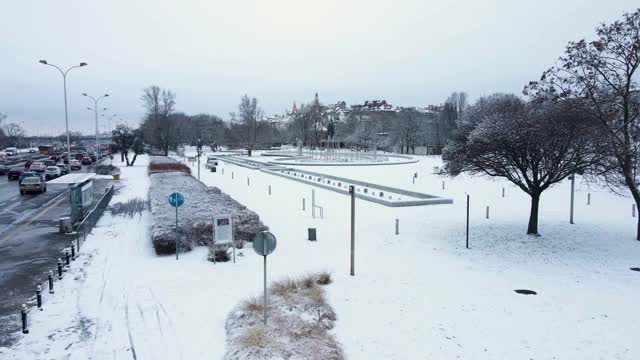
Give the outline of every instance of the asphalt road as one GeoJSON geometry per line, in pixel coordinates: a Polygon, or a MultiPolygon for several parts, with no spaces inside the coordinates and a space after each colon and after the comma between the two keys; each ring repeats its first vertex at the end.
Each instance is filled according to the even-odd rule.
{"type": "MultiPolygon", "coordinates": [[[[8,181],[6,176],[0,176],[0,346],[6,346],[12,343],[11,335],[20,329],[19,308],[22,303],[34,304],[36,286],[42,284],[47,278],[48,270],[55,270],[58,258],[64,258],[64,250],[76,235],[62,234],[58,232],[59,217],[70,216],[70,206],[68,184],[48,184],[46,193],[20,195],[17,181],[8,181]]],[[[94,182],[94,206],[104,192],[105,180],[94,182]]],[[[46,286],[43,297],[48,296],[46,286]]]]}

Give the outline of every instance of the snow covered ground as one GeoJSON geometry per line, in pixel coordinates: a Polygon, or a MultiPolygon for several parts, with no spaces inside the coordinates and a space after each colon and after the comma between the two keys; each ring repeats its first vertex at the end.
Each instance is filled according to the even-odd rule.
{"type": "MultiPolygon", "coordinates": [[[[477,177],[444,178],[430,173],[441,161],[435,157],[424,157],[416,164],[364,167],[316,167],[314,171],[453,198],[455,204],[402,208],[390,208],[359,200],[356,205],[356,276],[349,276],[349,197],[316,187],[317,203],[324,208],[324,219],[312,219],[310,210],[311,186],[243,167],[223,163],[215,174],[202,167],[200,176],[206,184],[216,186],[258,214],[278,239],[278,248],[269,258],[269,277],[273,279],[323,270],[331,271],[335,281],[325,289],[338,317],[334,331],[349,359],[640,359],[640,343],[636,340],[640,325],[636,309],[640,282],[640,273],[628,269],[640,265],[640,243],[634,240],[635,218],[631,217],[632,201],[596,186],[590,189],[578,180],[575,225],[568,225],[569,183],[563,183],[542,195],[540,238],[524,236],[529,208],[527,196],[507,183],[477,177]],[[465,249],[465,191],[471,195],[471,249],[465,249]],[[308,227],[317,227],[318,242],[306,241],[308,227]],[[513,289],[532,289],[539,293],[535,296],[518,295],[513,289]],[[395,236],[395,218],[400,220],[400,234],[395,236]],[[303,196],[307,199],[307,212],[301,210],[303,196]],[[485,206],[490,205],[490,219],[485,219],[485,206]],[[591,192],[591,205],[586,205],[586,193],[591,192]],[[420,174],[414,185],[412,179],[414,173],[420,174]]],[[[221,359],[225,351],[224,319],[240,300],[261,294],[263,260],[247,247],[236,263],[214,264],[206,261],[207,248],[200,248],[179,258],[155,256],[149,235],[150,217],[147,211],[141,216],[130,218],[104,216],[82,249],[82,254],[63,281],[56,283],[56,295],[45,294],[44,312],[31,311],[31,333],[10,349],[0,349],[1,359],[221,359]]],[[[132,167],[121,166],[123,180],[113,202],[144,196],[149,185],[144,156],[132,167]]]]}

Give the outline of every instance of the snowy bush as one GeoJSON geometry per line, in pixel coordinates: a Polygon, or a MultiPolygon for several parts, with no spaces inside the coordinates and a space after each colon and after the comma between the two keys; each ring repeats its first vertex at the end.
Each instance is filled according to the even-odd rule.
{"type": "Polygon", "coordinates": [[[184,205],[179,208],[178,221],[178,235],[181,251],[190,250],[197,245],[211,245],[213,238],[213,231],[212,220],[214,216],[225,215],[233,215],[233,229],[234,239],[248,241],[252,240],[256,233],[268,229],[262,223],[257,215],[216,188],[210,188],[188,174],[181,172],[157,172],[150,174],[151,187],[149,191],[150,205],[153,218],[152,240],[157,254],[168,254],[175,253],[176,228],[175,223],[175,210],[168,202],[168,196],[175,191],[183,194],[185,199],[184,205]]]}
{"type": "Polygon", "coordinates": [[[110,211],[112,215],[120,215],[132,217],[137,214],[141,214],[148,205],[148,202],[143,199],[137,198],[130,199],[124,203],[117,203],[110,206],[110,211]]]}
{"type": "Polygon", "coordinates": [[[119,168],[110,164],[106,164],[108,165],[97,165],[95,168],[95,173],[99,175],[110,175],[114,173],[116,173],[119,168]]]}
{"type": "Polygon", "coordinates": [[[272,283],[269,289],[268,322],[266,326],[262,323],[263,305],[261,299],[253,298],[244,301],[231,311],[226,321],[227,349],[224,360],[267,359],[306,359],[339,360],[344,359],[344,354],[339,342],[327,331],[333,328],[336,318],[336,314],[326,301],[324,289],[317,284],[330,281],[330,274],[326,273],[310,274],[297,279],[285,279],[272,283]]]}

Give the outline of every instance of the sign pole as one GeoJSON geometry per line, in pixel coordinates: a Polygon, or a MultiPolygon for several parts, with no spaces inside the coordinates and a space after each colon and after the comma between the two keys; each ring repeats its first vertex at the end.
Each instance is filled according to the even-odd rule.
{"type": "Polygon", "coordinates": [[[175,207],[176,211],[176,260],[178,260],[179,247],[179,243],[178,226],[178,208],[177,206],[175,207]]]}
{"type": "Polygon", "coordinates": [[[466,248],[469,249],[469,199],[470,197],[468,193],[467,195],[466,214],[466,248]]]}
{"type": "Polygon", "coordinates": [[[575,179],[575,174],[574,172],[571,176],[571,185],[570,204],[570,224],[574,224],[574,199],[575,179]]]}
{"type": "Polygon", "coordinates": [[[351,195],[351,250],[350,275],[353,276],[355,275],[355,269],[354,265],[355,259],[355,191],[354,186],[351,185],[349,188],[349,191],[351,195]]]}
{"type": "MultiPolygon", "coordinates": [[[[264,319],[264,323],[266,326],[267,322],[267,255],[263,255],[264,263],[264,303],[263,307],[264,319]]],[[[264,241],[264,253],[267,254],[267,241],[264,241]]]]}

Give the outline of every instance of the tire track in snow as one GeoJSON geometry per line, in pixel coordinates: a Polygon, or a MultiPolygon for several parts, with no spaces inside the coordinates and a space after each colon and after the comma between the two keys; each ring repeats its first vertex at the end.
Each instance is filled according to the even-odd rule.
{"type": "Polygon", "coordinates": [[[132,355],[134,360],[137,360],[137,356],[135,350],[135,348],[131,331],[131,327],[129,317],[129,311],[128,298],[126,301],[125,311],[125,315],[127,328],[129,343],[132,355]]]}

